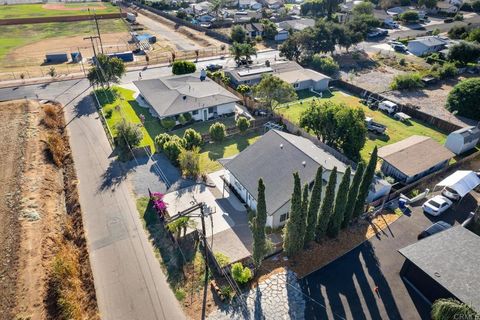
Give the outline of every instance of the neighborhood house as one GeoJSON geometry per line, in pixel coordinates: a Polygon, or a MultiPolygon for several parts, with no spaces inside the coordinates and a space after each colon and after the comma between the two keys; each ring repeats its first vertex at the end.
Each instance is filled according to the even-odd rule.
{"type": "Polygon", "coordinates": [[[383,159],[381,170],[386,176],[390,176],[403,183],[410,183],[447,166],[449,161],[454,155],[452,152],[431,138],[424,136],[415,135],[401,141],[379,148],[378,153],[379,158],[383,159]]]}
{"type": "Polygon", "coordinates": [[[295,62],[290,61],[288,62],[281,62],[273,63],[269,66],[264,65],[246,68],[234,68],[225,70],[225,74],[230,78],[233,85],[237,86],[241,84],[254,85],[259,83],[263,75],[267,74],[271,74],[285,81],[293,86],[297,90],[313,90],[319,92],[328,90],[331,78],[325,75],[310,69],[305,69],[295,62]]]}
{"type": "Polygon", "coordinates": [[[312,188],[318,166],[323,166],[323,177],[325,184],[333,168],[337,167],[338,172],[337,181],[341,180],[347,166],[330,154],[319,148],[306,138],[275,130],[271,130],[255,143],[231,159],[222,159],[222,163],[225,169],[224,181],[229,185],[252,210],[256,210],[258,181],[260,177],[264,180],[267,211],[268,215],[266,225],[274,228],[284,225],[287,221],[290,208],[290,200],[293,189],[293,173],[298,172],[303,184],[308,182],[312,188]]]}
{"type": "Polygon", "coordinates": [[[443,39],[438,36],[425,36],[427,37],[422,37],[412,40],[408,42],[408,51],[415,55],[420,56],[431,53],[438,52],[444,49],[447,44],[447,41],[443,39]]]}
{"type": "Polygon", "coordinates": [[[148,104],[152,115],[161,119],[167,117],[177,117],[182,114],[187,112],[191,114],[193,119],[199,121],[205,121],[223,115],[235,114],[236,104],[240,99],[212,80],[208,78],[202,81],[199,74],[170,76],[157,79],[134,81],[134,85],[138,88],[140,95],[148,104]]]}

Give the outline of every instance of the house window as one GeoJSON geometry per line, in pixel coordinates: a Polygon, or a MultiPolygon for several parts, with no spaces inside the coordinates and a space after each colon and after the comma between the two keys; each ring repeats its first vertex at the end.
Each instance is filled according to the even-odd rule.
{"type": "Polygon", "coordinates": [[[283,214],[280,216],[280,222],[283,222],[287,220],[289,216],[289,213],[288,212],[283,214]]]}
{"type": "Polygon", "coordinates": [[[294,83],[293,86],[294,88],[298,88],[299,86],[299,84],[298,83],[294,83]]]}
{"type": "Polygon", "coordinates": [[[208,110],[209,113],[213,113],[217,111],[215,110],[218,108],[214,107],[209,107],[208,110]]]}
{"type": "Polygon", "coordinates": [[[194,110],[193,112],[192,110],[192,115],[198,115],[198,110],[194,110]]]}

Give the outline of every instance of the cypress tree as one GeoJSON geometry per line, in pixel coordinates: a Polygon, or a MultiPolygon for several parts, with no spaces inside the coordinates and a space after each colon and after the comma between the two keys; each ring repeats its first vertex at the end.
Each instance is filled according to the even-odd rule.
{"type": "Polygon", "coordinates": [[[377,147],[375,146],[368,164],[363,175],[361,184],[360,185],[353,213],[353,217],[356,218],[362,214],[364,210],[364,206],[367,195],[368,197],[368,192],[374,176],[377,160],[377,147]]]}
{"type": "Polygon", "coordinates": [[[348,195],[348,191],[350,183],[351,170],[348,166],[342,179],[336,196],[334,209],[333,214],[330,219],[327,231],[327,235],[333,238],[337,236],[344,218],[346,206],[346,202],[348,195]]]}
{"type": "Polygon", "coordinates": [[[287,256],[291,256],[297,253],[299,247],[298,242],[299,231],[298,229],[299,221],[298,221],[301,217],[302,203],[301,184],[300,179],[298,172],[293,174],[294,178],[294,189],[292,194],[290,216],[284,230],[285,230],[283,247],[285,252],[287,256]]]}
{"type": "Polygon", "coordinates": [[[334,208],[335,189],[336,185],[337,168],[335,166],[330,174],[328,183],[326,189],[325,194],[320,211],[316,228],[315,235],[315,240],[318,242],[323,238],[326,232],[330,218],[334,208]]]}
{"type": "Polygon", "coordinates": [[[304,241],[304,245],[311,241],[315,240],[315,230],[317,222],[319,209],[321,203],[322,179],[322,175],[323,171],[321,165],[317,171],[313,189],[312,192],[308,209],[305,234],[304,241]]]}
{"type": "Polygon", "coordinates": [[[359,162],[351,185],[348,192],[347,204],[346,205],[344,217],[342,224],[342,228],[347,227],[352,217],[353,211],[355,207],[355,203],[357,198],[359,186],[364,172],[364,166],[363,162],[359,162]]]}
{"type": "Polygon", "coordinates": [[[267,214],[265,196],[265,186],[261,177],[258,182],[258,192],[257,211],[252,223],[253,245],[253,252],[252,256],[254,264],[257,269],[261,266],[261,263],[266,254],[267,249],[266,242],[265,226],[266,222],[267,214]]]}
{"type": "Polygon", "coordinates": [[[298,249],[300,250],[304,247],[305,232],[308,212],[309,192],[308,184],[306,183],[304,186],[302,200],[301,216],[299,220],[298,229],[299,231],[297,239],[298,243],[298,249]]]}

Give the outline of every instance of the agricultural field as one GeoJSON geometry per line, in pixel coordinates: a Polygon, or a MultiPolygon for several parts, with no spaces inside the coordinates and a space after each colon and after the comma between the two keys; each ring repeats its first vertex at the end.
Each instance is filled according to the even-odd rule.
{"type": "MultiPolygon", "coordinates": [[[[364,147],[361,151],[361,158],[368,161],[369,155],[376,144],[379,147],[394,143],[414,135],[423,135],[428,136],[443,144],[446,139],[446,135],[423,123],[414,120],[404,123],[397,120],[378,110],[372,110],[360,103],[360,99],[354,96],[349,95],[341,91],[333,91],[331,95],[321,98],[317,97],[315,99],[319,100],[322,102],[331,101],[335,103],[343,103],[351,107],[358,107],[362,108],[367,116],[372,118],[377,122],[387,126],[386,134],[382,135],[368,134],[366,143],[364,147]]],[[[309,106],[309,100],[314,98],[308,98],[306,100],[302,100],[280,107],[277,112],[292,122],[298,125],[301,114],[309,106]]]]}
{"type": "MultiPolygon", "coordinates": [[[[40,66],[47,52],[65,52],[69,53],[80,49],[85,57],[91,56],[91,45],[89,41],[82,38],[95,34],[94,21],[82,21],[80,22],[60,22],[36,24],[29,24],[6,26],[0,26],[0,63],[0,69],[12,66],[23,66],[27,65],[40,66]]],[[[120,19],[113,19],[109,20],[99,20],[99,25],[102,35],[104,47],[108,48],[113,47],[116,51],[116,46],[127,47],[129,38],[128,29],[124,22],[120,19]]]]}
{"type": "MultiPolygon", "coordinates": [[[[114,136],[116,135],[116,131],[115,127],[124,117],[128,122],[140,124],[141,122],[140,117],[141,113],[145,118],[144,124],[141,128],[144,136],[140,146],[150,146],[154,153],[155,149],[154,139],[158,134],[166,132],[157,118],[151,116],[147,109],[140,106],[134,98],[134,91],[127,89],[118,87],[114,87],[116,92],[116,96],[99,92],[98,95],[108,125],[114,136]]],[[[203,172],[212,172],[220,169],[221,167],[217,160],[221,158],[232,156],[238,153],[260,138],[261,134],[257,132],[251,132],[244,135],[234,135],[227,137],[223,142],[205,144],[200,151],[200,165],[203,172]]],[[[226,127],[234,126],[235,122],[233,118],[228,118],[202,122],[196,122],[186,127],[171,131],[169,134],[183,136],[184,131],[190,127],[201,133],[207,133],[210,125],[216,122],[220,122],[224,123],[226,127]]]]}
{"type": "Polygon", "coordinates": [[[108,2],[83,2],[81,3],[63,3],[31,4],[26,4],[4,5],[0,6],[0,19],[30,18],[39,17],[69,16],[76,15],[83,15],[88,14],[88,9],[93,10],[99,13],[119,13],[119,8],[114,6],[108,2]]]}

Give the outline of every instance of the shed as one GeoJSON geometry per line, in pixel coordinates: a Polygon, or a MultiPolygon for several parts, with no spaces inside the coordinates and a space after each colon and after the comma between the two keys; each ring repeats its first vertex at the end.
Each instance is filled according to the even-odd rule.
{"type": "Polygon", "coordinates": [[[447,139],[444,146],[457,155],[461,154],[474,148],[478,143],[480,139],[480,128],[471,126],[454,131],[448,135],[447,139]]]}
{"type": "Polygon", "coordinates": [[[400,272],[401,276],[411,285],[415,287],[428,301],[433,302],[440,298],[455,298],[464,303],[468,304],[479,313],[480,311],[480,274],[478,270],[478,261],[480,261],[480,237],[461,226],[456,226],[424,239],[399,250],[406,260],[400,272]]]}
{"type": "Polygon", "coordinates": [[[63,53],[47,53],[46,55],[45,62],[48,63],[59,63],[68,62],[68,57],[67,53],[61,52],[63,53]]]}
{"type": "Polygon", "coordinates": [[[480,179],[474,171],[468,170],[459,170],[454,173],[443,180],[435,186],[435,188],[440,187],[448,187],[456,191],[462,198],[472,190],[477,187],[480,183],[480,179]]]}

